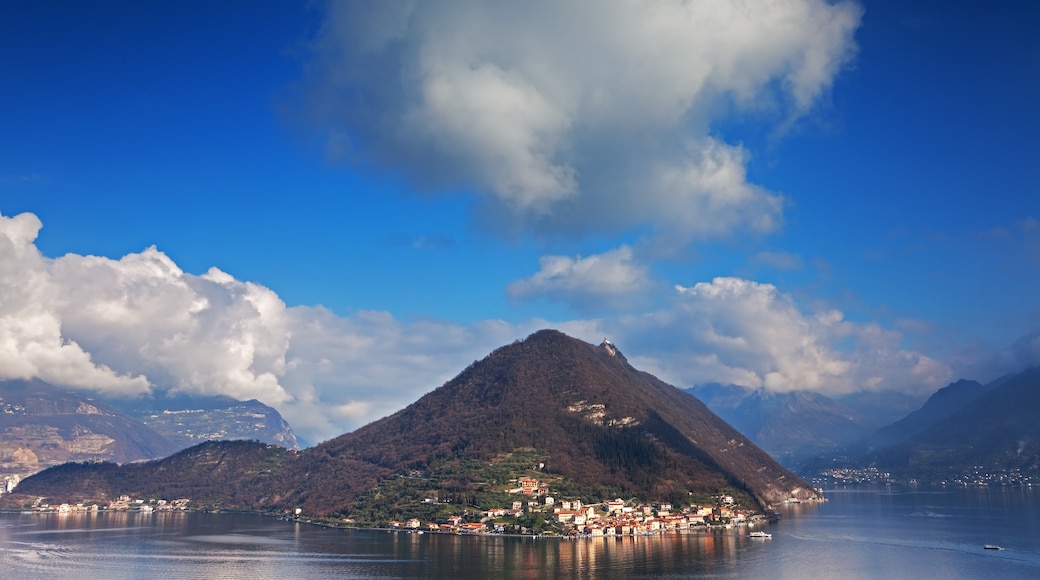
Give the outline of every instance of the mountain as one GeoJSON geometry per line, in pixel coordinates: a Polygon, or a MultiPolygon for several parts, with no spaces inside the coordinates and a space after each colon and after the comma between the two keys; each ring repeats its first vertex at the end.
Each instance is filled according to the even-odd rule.
{"type": "Polygon", "coordinates": [[[976,381],[960,380],[939,390],[930,397],[921,408],[914,411],[902,419],[877,431],[869,436],[850,445],[848,454],[854,456],[866,454],[876,449],[882,449],[899,444],[927,431],[930,427],[951,416],[982,396],[988,389],[976,381]]]}
{"type": "Polygon", "coordinates": [[[420,469],[435,461],[466,457],[485,459],[520,449],[537,449],[546,453],[545,469],[575,483],[581,490],[609,489],[611,493],[663,497],[678,489],[704,491],[730,485],[746,489],[763,503],[773,503],[798,493],[813,495],[811,487],[787,471],[693,397],[629,365],[622,353],[609,343],[593,346],[550,329],[495,351],[441,387],[393,415],[318,446],[315,455],[324,454],[375,464],[390,470],[420,469]]]}
{"type": "Polygon", "coordinates": [[[90,489],[96,497],[146,493],[168,495],[173,486],[186,497],[191,484],[219,494],[221,506],[251,509],[300,509],[313,516],[348,516],[358,505],[384,501],[393,510],[408,498],[475,498],[516,484],[518,474],[536,477],[557,494],[603,499],[616,497],[681,498],[733,489],[765,505],[790,497],[813,498],[816,492],[690,395],[632,367],[618,349],[607,341],[597,347],[548,329],[498,349],[400,412],[296,454],[258,443],[204,444],[162,461],[126,467],[71,465],[49,470],[23,482],[17,490],[20,494],[73,498],[90,489]],[[223,485],[214,485],[215,473],[221,473],[223,485]],[[251,482],[262,477],[263,486],[251,482]]]}
{"type": "Polygon", "coordinates": [[[240,401],[227,397],[188,397],[184,396],[129,400],[92,398],[36,380],[0,380],[0,480],[22,478],[48,467],[71,461],[108,461],[120,463],[160,458],[209,439],[252,439],[293,449],[299,448],[293,431],[276,410],[257,401],[240,401]]]}
{"type": "Polygon", "coordinates": [[[848,443],[871,432],[877,425],[870,423],[854,410],[822,394],[804,390],[782,393],[771,392],[764,389],[751,389],[734,385],[707,384],[693,387],[686,390],[706,403],[710,409],[782,463],[789,466],[797,466],[807,458],[839,449],[848,443]]]}
{"type": "Polygon", "coordinates": [[[118,462],[127,462],[166,456],[179,448],[160,434],[124,413],[99,401],[56,388],[39,380],[0,380],[0,477],[13,476],[23,477],[47,467],[71,461],[102,460],[118,462]]]}
{"type": "Polygon", "coordinates": [[[241,401],[225,396],[173,395],[160,393],[150,398],[125,401],[108,401],[115,406],[119,406],[129,414],[175,443],[180,448],[186,448],[208,440],[255,440],[292,449],[301,448],[291,427],[275,409],[256,400],[241,401]]]}
{"type": "Polygon", "coordinates": [[[929,401],[932,405],[921,409],[927,421],[914,424],[916,430],[930,422],[928,426],[902,442],[868,455],[864,462],[907,477],[935,479],[958,473],[981,470],[1010,472],[1015,470],[1036,473],[1040,468],[1040,368],[1032,368],[1011,377],[1005,377],[996,382],[996,386],[980,388],[977,383],[964,381],[949,386],[929,401]]]}

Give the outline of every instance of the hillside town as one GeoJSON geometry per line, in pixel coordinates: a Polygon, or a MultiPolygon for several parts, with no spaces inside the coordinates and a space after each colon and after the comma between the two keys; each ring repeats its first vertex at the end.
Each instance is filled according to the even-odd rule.
{"type": "MultiPolygon", "coordinates": [[[[532,478],[519,478],[509,493],[518,496],[508,507],[494,507],[486,509],[467,509],[461,514],[448,515],[439,521],[425,521],[415,518],[387,521],[386,528],[392,531],[420,533],[541,535],[565,537],[609,537],[643,535],[702,528],[752,526],[767,520],[769,516],[739,506],[732,495],[715,496],[710,505],[673,506],[669,503],[648,503],[618,498],[604,502],[586,503],[579,499],[556,499],[542,482],[532,478]]],[[[106,504],[92,503],[70,503],[52,504],[39,500],[31,508],[31,512],[60,514],[114,512],[158,513],[190,510],[191,500],[186,498],[172,500],[135,498],[124,495],[106,504]]],[[[355,522],[350,517],[336,522],[310,518],[298,508],[279,516],[283,519],[326,525],[354,526],[355,522]]],[[[438,503],[434,497],[422,500],[427,504],[438,503]]]]}
{"type": "Polygon", "coordinates": [[[54,504],[45,503],[41,500],[32,505],[31,511],[35,513],[95,513],[103,511],[112,512],[139,512],[143,513],[187,511],[190,499],[183,498],[174,500],[154,499],[149,500],[132,498],[128,495],[124,495],[102,506],[97,503],[89,503],[81,502],[72,504],[68,503],[54,504]]]}
{"type": "MultiPolygon", "coordinates": [[[[590,537],[643,535],[696,528],[747,526],[766,521],[767,515],[737,505],[732,495],[717,495],[709,505],[674,506],[669,503],[648,503],[618,498],[604,502],[586,503],[579,499],[556,499],[542,482],[532,478],[521,478],[516,481],[519,487],[508,491],[523,498],[512,501],[511,505],[449,516],[442,521],[422,521],[417,518],[388,521],[391,530],[464,534],[537,534],[590,537]],[[544,526],[537,532],[529,523],[544,522],[544,526]]],[[[423,502],[434,503],[436,499],[428,498],[423,502]]]]}

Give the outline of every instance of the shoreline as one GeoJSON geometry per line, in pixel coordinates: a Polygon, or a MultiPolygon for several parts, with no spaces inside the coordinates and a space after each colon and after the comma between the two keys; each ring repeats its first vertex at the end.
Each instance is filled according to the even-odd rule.
{"type": "MultiPolygon", "coordinates": [[[[381,532],[412,535],[433,535],[462,537],[566,540],[611,539],[703,534],[714,533],[727,530],[742,530],[768,521],[764,518],[753,522],[725,525],[700,525],[677,529],[666,529],[624,534],[527,534],[484,532],[468,532],[355,526],[295,517],[290,517],[251,510],[219,510],[197,509],[155,511],[127,510],[111,510],[105,509],[62,512],[54,510],[32,510],[0,509],[0,514],[67,517],[100,516],[105,515],[150,516],[174,514],[241,515],[262,517],[297,524],[303,524],[330,529],[369,532],[381,532]]],[[[746,536],[746,533],[731,533],[722,535],[746,536]]]]}

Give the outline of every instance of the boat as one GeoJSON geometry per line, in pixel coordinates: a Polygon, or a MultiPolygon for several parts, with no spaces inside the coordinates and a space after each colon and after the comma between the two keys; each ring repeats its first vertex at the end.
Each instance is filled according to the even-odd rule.
{"type": "Polygon", "coordinates": [[[989,550],[1002,550],[1003,548],[999,546],[990,544],[986,544],[985,546],[984,544],[984,549],[989,550]]]}
{"type": "Polygon", "coordinates": [[[767,539],[772,537],[770,533],[765,532],[761,531],[754,531],[749,534],[749,537],[756,538],[767,538],[767,539]]]}

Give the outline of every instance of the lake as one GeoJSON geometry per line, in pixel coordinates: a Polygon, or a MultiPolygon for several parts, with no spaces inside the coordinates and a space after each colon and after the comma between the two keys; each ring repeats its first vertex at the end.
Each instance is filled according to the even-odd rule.
{"type": "Polygon", "coordinates": [[[939,489],[850,488],[826,491],[827,503],[784,505],[780,521],[761,528],[773,534],[771,539],[749,538],[745,528],[652,536],[563,540],[336,529],[251,515],[190,513],[0,514],[0,577],[127,578],[258,578],[333,577],[370,578],[613,578],[976,578],[1040,578],[1040,490],[1029,488],[973,488],[939,489]],[[1000,545],[1002,550],[983,550],[985,544],[1000,545]]]}

